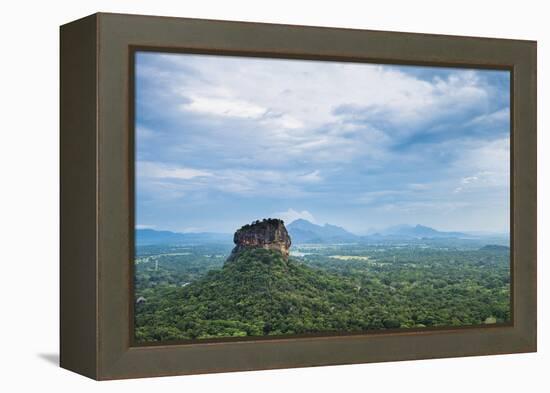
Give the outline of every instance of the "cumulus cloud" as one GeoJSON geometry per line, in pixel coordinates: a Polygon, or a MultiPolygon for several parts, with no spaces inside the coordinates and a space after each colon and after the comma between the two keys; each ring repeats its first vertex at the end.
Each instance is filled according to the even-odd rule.
{"type": "Polygon", "coordinates": [[[184,180],[191,179],[198,177],[203,177],[212,176],[212,173],[202,170],[191,168],[174,166],[156,162],[152,162],[138,161],[136,164],[138,176],[146,178],[163,178],[180,179],[184,180]]]}
{"type": "Polygon", "coordinates": [[[378,160],[382,158],[390,142],[399,142],[399,138],[420,132],[436,120],[467,111],[483,112],[490,97],[476,71],[462,71],[427,81],[406,72],[408,68],[364,64],[329,62],[223,57],[210,56],[141,54],[144,59],[154,59],[159,70],[159,91],[156,101],[167,99],[163,111],[171,111],[170,116],[184,124],[194,115],[200,117],[202,143],[208,137],[212,140],[225,137],[220,132],[246,139],[245,145],[225,146],[240,154],[244,149],[260,162],[273,156],[300,157],[312,161],[344,162],[355,158],[371,156],[378,160]],[[270,154],[255,154],[252,150],[262,150],[267,146],[270,154]]]}
{"type": "Polygon", "coordinates": [[[195,112],[213,115],[222,116],[244,118],[257,119],[266,113],[266,109],[253,103],[229,97],[213,97],[189,96],[189,102],[182,105],[183,109],[195,112]]]}
{"type": "MultiPolygon", "coordinates": [[[[215,56],[147,53],[138,53],[136,74],[137,158],[137,185],[143,201],[162,200],[164,211],[200,204],[210,211],[225,208],[220,214],[226,216],[251,211],[265,212],[263,204],[304,207],[309,210],[282,212],[288,221],[299,217],[312,221],[311,211],[324,218],[336,211],[349,218],[340,225],[358,227],[350,221],[366,222],[384,205],[387,219],[397,220],[403,212],[456,211],[506,199],[509,182],[509,90],[505,73],[496,74],[492,71],[287,60],[215,56]]],[[[494,210],[487,217],[499,216],[494,210]]]]}
{"type": "Polygon", "coordinates": [[[174,199],[179,198],[189,192],[208,191],[213,191],[244,196],[271,196],[279,194],[292,197],[308,195],[302,188],[304,184],[317,184],[323,181],[320,171],[316,170],[306,172],[298,170],[284,171],[257,169],[224,169],[208,170],[168,165],[158,162],[151,162],[139,161],[136,165],[136,175],[141,189],[153,193],[163,194],[163,200],[170,196],[174,199]]]}

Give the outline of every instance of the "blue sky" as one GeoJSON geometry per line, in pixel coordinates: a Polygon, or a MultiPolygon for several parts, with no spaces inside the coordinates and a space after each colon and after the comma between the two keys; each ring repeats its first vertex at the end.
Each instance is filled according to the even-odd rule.
{"type": "Polygon", "coordinates": [[[319,224],[329,223],[342,226],[358,234],[398,224],[422,224],[445,230],[508,232],[509,225],[509,73],[504,71],[402,66],[140,52],[136,56],[136,222],[138,227],[188,232],[232,232],[245,223],[264,217],[280,217],[288,223],[297,218],[304,218],[319,224]]]}

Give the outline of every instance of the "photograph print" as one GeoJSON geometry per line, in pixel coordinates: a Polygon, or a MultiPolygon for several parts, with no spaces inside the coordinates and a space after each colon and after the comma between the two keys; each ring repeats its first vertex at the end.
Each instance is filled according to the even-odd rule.
{"type": "Polygon", "coordinates": [[[138,51],[134,52],[134,179],[135,241],[133,297],[134,341],[138,344],[196,341],[359,334],[394,331],[500,326],[511,323],[510,248],[510,70],[439,67],[138,51]]]}

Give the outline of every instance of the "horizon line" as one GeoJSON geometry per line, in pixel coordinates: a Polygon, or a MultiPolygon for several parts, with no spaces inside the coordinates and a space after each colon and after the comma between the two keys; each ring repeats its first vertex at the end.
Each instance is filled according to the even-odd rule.
{"type": "MultiPolygon", "coordinates": [[[[510,236],[510,230],[462,230],[458,229],[446,230],[441,230],[433,226],[416,223],[417,224],[396,224],[385,227],[373,229],[373,230],[363,234],[358,234],[345,228],[344,226],[329,223],[319,224],[315,223],[303,218],[298,218],[287,223],[282,220],[286,226],[298,221],[304,221],[316,226],[323,227],[329,225],[338,227],[353,235],[358,237],[375,235],[382,231],[397,227],[423,227],[435,230],[435,231],[444,233],[457,232],[472,235],[476,233],[501,235],[510,236]]],[[[205,231],[186,231],[166,229],[162,229],[158,228],[154,225],[146,225],[136,224],[133,230],[150,230],[158,232],[168,232],[180,234],[209,234],[232,235],[234,234],[231,232],[220,232],[204,230],[205,231]]],[[[243,226],[248,224],[244,224],[239,227],[236,230],[243,226]]]]}

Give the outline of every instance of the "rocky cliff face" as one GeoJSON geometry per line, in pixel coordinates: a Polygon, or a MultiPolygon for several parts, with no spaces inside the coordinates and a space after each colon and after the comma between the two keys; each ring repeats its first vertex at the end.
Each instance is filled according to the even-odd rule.
{"type": "Polygon", "coordinates": [[[256,248],[261,248],[278,251],[282,254],[285,259],[288,259],[291,240],[282,220],[276,219],[265,219],[261,221],[256,221],[250,224],[245,225],[235,232],[234,238],[235,247],[227,261],[232,261],[237,257],[239,253],[247,249],[256,248]]]}

